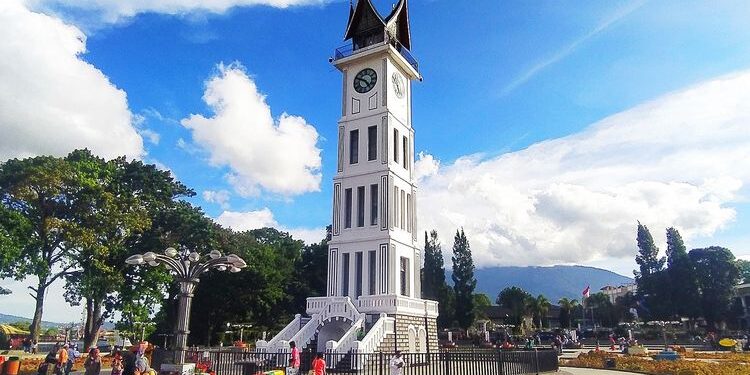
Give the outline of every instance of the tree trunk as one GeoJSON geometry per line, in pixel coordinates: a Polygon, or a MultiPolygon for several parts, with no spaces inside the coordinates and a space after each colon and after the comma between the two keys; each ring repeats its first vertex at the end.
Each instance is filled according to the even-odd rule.
{"type": "Polygon", "coordinates": [[[38,342],[41,331],[41,325],[43,313],[43,307],[46,288],[46,280],[40,278],[38,284],[37,288],[35,291],[35,295],[36,296],[32,295],[36,302],[34,315],[30,327],[30,334],[34,341],[38,342]]]}
{"type": "Polygon", "coordinates": [[[102,302],[92,299],[86,298],[86,317],[83,332],[84,336],[83,345],[86,352],[91,348],[95,347],[98,340],[99,330],[102,323],[102,302]]]}

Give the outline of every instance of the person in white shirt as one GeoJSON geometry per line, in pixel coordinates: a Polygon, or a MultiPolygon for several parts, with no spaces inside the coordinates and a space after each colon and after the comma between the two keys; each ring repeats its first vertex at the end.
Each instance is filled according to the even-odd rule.
{"type": "Polygon", "coordinates": [[[394,357],[392,357],[389,363],[390,369],[390,375],[403,375],[403,367],[406,365],[402,357],[401,351],[397,350],[395,353],[394,357]]]}

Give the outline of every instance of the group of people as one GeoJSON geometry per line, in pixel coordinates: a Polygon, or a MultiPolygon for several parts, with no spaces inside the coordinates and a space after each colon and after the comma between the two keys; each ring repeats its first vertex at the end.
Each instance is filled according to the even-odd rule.
{"type": "MultiPolygon", "coordinates": [[[[156,372],[150,368],[148,359],[145,354],[145,348],[141,344],[134,353],[129,351],[122,351],[119,347],[115,347],[111,354],[112,358],[110,375],[156,375],[156,372]]],[[[38,367],[38,375],[69,375],[77,358],[81,358],[81,354],[75,344],[64,343],[66,344],[56,344],[50,352],[46,355],[44,362],[38,367]]],[[[91,348],[84,362],[85,375],[102,375],[102,356],[98,348],[91,348]]]]}
{"type": "MultiPolygon", "coordinates": [[[[289,365],[286,372],[287,375],[301,375],[300,372],[301,359],[300,355],[301,353],[295,342],[291,341],[289,344],[291,349],[291,353],[289,365]]],[[[390,375],[402,375],[405,364],[401,351],[396,350],[394,356],[389,361],[390,375]]],[[[325,375],[327,365],[325,361],[323,353],[317,352],[311,364],[311,375],[325,375]]]]}
{"type": "Polygon", "coordinates": [[[29,337],[27,337],[27,338],[23,340],[22,345],[23,350],[25,353],[29,353],[36,354],[38,350],[38,342],[29,337]]]}

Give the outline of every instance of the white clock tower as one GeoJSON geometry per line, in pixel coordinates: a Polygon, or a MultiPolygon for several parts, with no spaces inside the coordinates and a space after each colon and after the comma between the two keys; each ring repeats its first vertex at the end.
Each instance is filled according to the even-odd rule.
{"type": "Polygon", "coordinates": [[[351,9],[344,39],[352,43],[336,50],[331,62],[342,74],[342,111],[338,126],[338,153],[337,172],[333,181],[332,238],[329,242],[327,296],[307,299],[307,313],[311,318],[297,317],[297,326],[292,323],[269,342],[258,344],[281,347],[284,342],[297,340],[297,345],[316,345],[318,351],[359,352],[392,351],[396,349],[412,352],[437,351],[437,302],[421,299],[420,271],[423,256],[417,244],[416,187],[414,177],[414,132],[411,109],[412,82],[421,78],[416,61],[408,51],[411,46],[407,0],[400,0],[386,18],[382,17],[369,0],[359,0],[351,9]]]}

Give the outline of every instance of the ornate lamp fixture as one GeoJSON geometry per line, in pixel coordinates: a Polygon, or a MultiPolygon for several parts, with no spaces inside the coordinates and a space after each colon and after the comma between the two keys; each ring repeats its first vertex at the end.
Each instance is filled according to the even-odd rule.
{"type": "Polygon", "coordinates": [[[175,334],[175,365],[185,365],[185,355],[189,330],[190,308],[194,290],[199,281],[199,276],[212,269],[237,273],[247,266],[246,262],[236,254],[222,255],[218,250],[211,250],[208,255],[203,256],[196,252],[183,248],[182,252],[172,247],[168,247],[162,255],[154,252],[132,255],[125,262],[130,265],[148,265],[154,267],[165,265],[175,276],[180,288],[179,298],[178,319],[175,334]]]}

